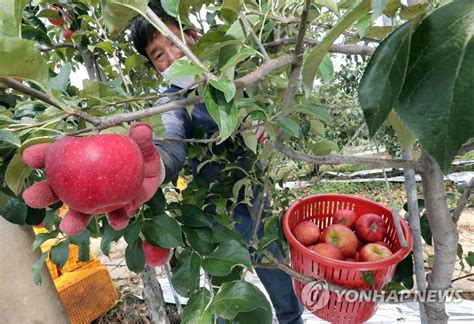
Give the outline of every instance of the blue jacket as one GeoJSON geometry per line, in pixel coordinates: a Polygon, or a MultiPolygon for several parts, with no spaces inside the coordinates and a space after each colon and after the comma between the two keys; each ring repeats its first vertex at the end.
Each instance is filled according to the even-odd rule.
{"type": "MultiPolygon", "coordinates": [[[[218,126],[209,114],[204,103],[195,105],[190,116],[187,110],[184,108],[175,109],[161,114],[161,118],[165,131],[164,137],[178,138],[182,139],[199,138],[205,134],[209,136],[218,131],[218,126]]],[[[174,180],[185,163],[187,147],[186,143],[155,140],[155,145],[159,151],[165,167],[165,183],[174,180]]],[[[231,140],[227,140],[218,145],[214,143],[206,154],[205,159],[210,159],[214,155],[225,155],[227,160],[233,161],[244,170],[249,170],[252,166],[255,160],[255,155],[243,145],[237,145],[231,140]]],[[[191,162],[193,176],[203,179],[208,185],[217,180],[226,166],[226,163],[216,161],[207,163],[198,171],[198,165],[202,162],[194,158],[191,162]]],[[[253,215],[253,208],[258,209],[260,199],[257,193],[258,189],[255,185],[253,189],[255,196],[251,203],[250,211],[253,215]]],[[[243,172],[237,171],[233,173],[233,179],[225,179],[226,182],[230,181],[233,183],[246,176],[243,172]]],[[[162,97],[154,105],[160,105],[170,101],[168,97],[162,97]]],[[[173,86],[163,93],[173,93],[181,89],[173,86]]],[[[232,192],[232,187],[230,187],[228,192],[232,192]]],[[[225,185],[231,185],[231,182],[225,185]]]]}

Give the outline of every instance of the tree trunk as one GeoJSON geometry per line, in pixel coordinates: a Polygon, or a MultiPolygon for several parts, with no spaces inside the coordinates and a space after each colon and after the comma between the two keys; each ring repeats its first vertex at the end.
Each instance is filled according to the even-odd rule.
{"type": "Polygon", "coordinates": [[[149,266],[145,266],[145,268],[140,275],[143,281],[144,289],[143,293],[145,301],[149,310],[151,314],[152,319],[152,323],[157,324],[169,324],[170,322],[166,312],[166,308],[162,290],[160,285],[156,277],[156,273],[154,268],[149,266]]]}
{"type": "Polygon", "coordinates": [[[42,285],[38,286],[34,284],[32,272],[32,265],[42,256],[40,251],[32,251],[31,247],[34,240],[34,236],[31,227],[16,225],[8,222],[0,215],[0,320],[1,324],[18,323],[69,323],[64,312],[54,284],[46,266],[44,264],[41,273],[42,281],[42,285]]]}
{"type": "MultiPolygon", "coordinates": [[[[425,170],[421,173],[423,188],[424,200],[433,240],[434,250],[434,254],[433,267],[431,272],[428,276],[428,290],[446,290],[450,288],[456,260],[457,246],[459,236],[456,225],[453,221],[452,217],[447,205],[447,198],[443,175],[437,163],[424,151],[421,157],[425,170]]],[[[448,317],[445,311],[445,302],[432,302],[424,304],[429,323],[447,323],[448,317]]]]}

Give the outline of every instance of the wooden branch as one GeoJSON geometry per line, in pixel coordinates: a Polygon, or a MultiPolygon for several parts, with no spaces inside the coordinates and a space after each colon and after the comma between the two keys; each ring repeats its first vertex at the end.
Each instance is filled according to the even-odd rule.
{"type": "Polygon", "coordinates": [[[452,214],[453,222],[457,224],[462,213],[465,207],[469,200],[470,196],[472,192],[472,188],[474,187],[474,177],[471,178],[471,179],[464,189],[464,191],[462,195],[458,201],[455,209],[452,214]]]}
{"type": "MultiPolygon", "coordinates": [[[[334,53],[339,53],[343,54],[352,55],[371,56],[374,52],[375,48],[369,46],[353,45],[338,44],[334,44],[329,47],[329,52],[334,53]]],[[[264,44],[265,47],[271,47],[292,45],[296,44],[296,38],[285,38],[281,39],[278,39],[274,41],[270,42],[264,44]]],[[[304,43],[308,45],[314,46],[319,45],[320,41],[316,39],[308,37],[304,37],[304,43]]]]}
{"type": "Polygon", "coordinates": [[[407,168],[417,170],[423,170],[423,165],[414,161],[399,159],[392,159],[372,158],[338,155],[315,156],[293,150],[285,146],[280,146],[274,144],[276,143],[269,142],[269,144],[282,153],[290,158],[312,163],[319,164],[333,165],[348,164],[382,167],[389,168],[389,167],[396,168],[407,168]]]}
{"type": "Polygon", "coordinates": [[[270,173],[271,172],[267,171],[265,176],[263,188],[263,192],[256,218],[254,221],[255,226],[253,231],[252,238],[253,241],[257,246],[259,241],[258,236],[258,232],[261,225],[261,221],[265,205],[265,199],[268,192],[268,180],[270,173]]]}
{"type": "MultiPolygon", "coordinates": [[[[408,212],[409,218],[408,220],[413,237],[413,250],[416,285],[418,290],[424,291],[426,288],[423,245],[421,233],[420,216],[416,186],[415,173],[413,169],[408,169],[404,169],[405,186],[407,197],[408,212]]],[[[427,324],[427,318],[423,303],[419,303],[420,319],[422,324],[427,324]]],[[[402,149],[402,158],[408,160],[412,160],[412,148],[407,149],[402,149]]]]}
{"type": "Polygon", "coordinates": [[[169,324],[170,321],[166,312],[166,307],[162,289],[159,282],[156,277],[156,273],[154,268],[150,266],[145,266],[145,269],[139,274],[143,282],[143,291],[144,299],[149,310],[151,314],[152,323],[157,324],[169,324]]]}
{"type": "Polygon", "coordinates": [[[244,26],[247,31],[252,37],[259,48],[263,56],[265,61],[269,60],[270,58],[266,50],[261,41],[256,34],[253,29],[248,20],[243,12],[239,12],[241,13],[239,15],[242,21],[244,26]]]}
{"type": "Polygon", "coordinates": [[[161,141],[177,142],[184,143],[202,143],[206,144],[209,143],[213,143],[217,141],[218,139],[219,138],[201,139],[183,139],[179,138],[161,137],[155,137],[154,139],[161,141]]]}
{"type": "Polygon", "coordinates": [[[459,155],[463,155],[473,150],[474,150],[474,140],[471,141],[467,143],[462,146],[461,147],[457,154],[459,155]]]}
{"type": "Polygon", "coordinates": [[[470,274],[465,275],[454,279],[451,281],[452,283],[460,280],[474,276],[474,273],[470,273],[470,274]]]}

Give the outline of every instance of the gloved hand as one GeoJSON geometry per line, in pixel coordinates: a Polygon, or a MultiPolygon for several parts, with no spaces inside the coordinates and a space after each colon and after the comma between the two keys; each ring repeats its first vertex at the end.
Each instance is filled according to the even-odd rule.
{"type": "Polygon", "coordinates": [[[23,160],[30,166],[37,169],[45,167],[47,179],[34,184],[23,192],[23,198],[28,206],[35,208],[44,208],[60,200],[68,206],[69,210],[60,223],[60,228],[66,235],[75,235],[83,231],[93,216],[105,213],[111,226],[117,230],[125,228],[131,218],[142,204],[150,199],[164,180],[164,169],[158,152],[153,143],[152,129],[149,125],[142,123],[135,123],[129,128],[128,135],[103,134],[84,137],[64,137],[52,143],[34,145],[26,149],[23,153],[23,160]]]}

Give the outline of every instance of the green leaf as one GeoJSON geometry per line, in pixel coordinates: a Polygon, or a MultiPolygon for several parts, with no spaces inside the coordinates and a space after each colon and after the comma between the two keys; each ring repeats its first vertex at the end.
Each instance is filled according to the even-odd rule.
{"type": "Polygon", "coordinates": [[[2,3],[0,7],[0,36],[20,37],[21,34],[20,29],[22,18],[23,11],[26,4],[28,0],[2,0],[2,3]]]}
{"type": "Polygon", "coordinates": [[[146,239],[158,246],[165,248],[172,248],[177,247],[183,245],[181,228],[177,221],[173,218],[164,214],[160,215],[152,221],[146,221],[143,227],[142,231],[146,239]]]}
{"type": "Polygon", "coordinates": [[[167,14],[173,17],[177,17],[178,13],[179,3],[181,1],[177,0],[161,0],[161,4],[163,8],[167,14]]]}
{"type": "Polygon", "coordinates": [[[312,148],[313,154],[316,155],[320,156],[327,155],[334,151],[335,152],[339,150],[338,144],[334,142],[329,140],[323,139],[313,145],[312,148]]]}
{"type": "Polygon", "coordinates": [[[186,60],[175,60],[170,67],[169,74],[167,77],[169,79],[185,76],[192,75],[197,75],[206,72],[205,69],[202,68],[198,66],[194,65],[190,62],[186,60]]]}
{"type": "Polygon", "coordinates": [[[59,232],[59,231],[56,230],[51,232],[45,233],[40,233],[36,235],[34,241],[32,245],[32,250],[34,251],[38,249],[43,243],[50,239],[56,238],[58,236],[59,232]]]}
{"type": "Polygon", "coordinates": [[[90,252],[89,245],[80,244],[79,247],[78,255],[79,261],[84,262],[89,262],[90,260],[90,252]]]}
{"type": "Polygon", "coordinates": [[[334,69],[332,61],[329,55],[325,55],[320,65],[317,73],[320,78],[321,78],[323,82],[328,82],[332,80],[334,75],[334,69]]]}
{"type": "Polygon", "coordinates": [[[227,103],[224,93],[216,89],[209,84],[205,86],[204,94],[204,98],[207,110],[211,116],[218,125],[220,134],[218,144],[222,143],[225,140],[231,135],[237,127],[238,123],[238,111],[237,106],[233,100],[227,103]]]}
{"type": "Polygon", "coordinates": [[[220,243],[231,240],[234,240],[238,242],[242,245],[246,244],[240,233],[235,230],[233,230],[223,226],[219,226],[213,230],[214,243],[220,243]]]}
{"type": "Polygon", "coordinates": [[[473,267],[474,265],[474,253],[473,251],[469,251],[468,254],[469,255],[465,257],[465,259],[467,263],[470,267],[473,267]]]}
{"type": "Polygon", "coordinates": [[[146,205],[149,206],[152,212],[155,216],[160,215],[165,213],[166,203],[166,199],[161,188],[158,188],[158,189],[155,194],[150,200],[146,202],[146,205]]]}
{"type": "Polygon", "coordinates": [[[373,272],[371,271],[363,271],[362,274],[363,280],[367,283],[373,288],[375,288],[375,277],[373,272]]]}
{"type": "Polygon", "coordinates": [[[307,105],[299,104],[298,104],[293,107],[294,111],[312,115],[314,116],[325,123],[329,125],[333,123],[333,118],[326,108],[317,105],[311,104],[307,105]]]}
{"type": "Polygon", "coordinates": [[[137,240],[144,224],[144,222],[142,221],[137,220],[133,223],[128,225],[124,230],[124,238],[128,245],[129,244],[130,244],[137,240]]]}
{"type": "Polygon", "coordinates": [[[427,2],[425,3],[420,3],[408,6],[402,5],[401,7],[400,14],[400,18],[404,20],[408,20],[413,18],[420,14],[424,14],[429,4],[427,2]]]}
{"type": "Polygon", "coordinates": [[[204,270],[208,273],[212,275],[220,276],[224,276],[230,273],[235,266],[243,266],[252,271],[252,267],[248,250],[239,243],[233,240],[229,240],[220,244],[214,252],[207,256],[202,265],[204,270]]]}
{"type": "Polygon", "coordinates": [[[57,265],[61,268],[63,268],[67,261],[69,257],[69,240],[64,240],[51,247],[50,254],[50,258],[53,263],[57,265]]]}
{"type": "Polygon", "coordinates": [[[376,20],[378,17],[382,15],[387,5],[387,1],[385,0],[371,0],[372,14],[372,21],[376,20]]]}
{"type": "Polygon", "coordinates": [[[199,273],[201,262],[200,258],[198,254],[188,249],[184,251],[180,254],[175,267],[172,272],[173,273],[172,280],[173,285],[179,295],[186,297],[190,296],[190,294],[194,292],[198,286],[200,273],[199,273]]]}
{"type": "Polygon", "coordinates": [[[235,281],[223,283],[214,298],[212,304],[213,311],[219,316],[227,320],[238,319],[239,316],[242,316],[238,322],[243,323],[251,323],[272,324],[272,313],[270,304],[264,294],[257,287],[250,283],[245,281],[235,281]]]}
{"type": "Polygon", "coordinates": [[[241,62],[254,55],[258,52],[253,49],[253,48],[248,47],[244,47],[228,60],[227,63],[220,69],[223,71],[235,66],[241,62]]]}
{"type": "Polygon", "coordinates": [[[88,231],[84,231],[79,234],[74,236],[69,236],[69,239],[70,243],[77,245],[87,245],[87,247],[90,243],[90,235],[88,231]]]}
{"type": "Polygon", "coordinates": [[[406,289],[401,283],[393,281],[391,281],[386,284],[385,285],[383,288],[384,291],[401,291],[406,289]]]}
{"type": "Polygon", "coordinates": [[[413,276],[414,272],[413,267],[413,253],[411,253],[397,265],[394,276],[392,280],[392,281],[401,283],[408,289],[412,289],[414,285],[413,276]]]}
{"type": "Polygon", "coordinates": [[[184,309],[182,321],[181,323],[186,324],[212,324],[212,315],[210,312],[209,307],[211,300],[211,296],[209,290],[203,287],[196,291],[190,296],[184,309]]]}
{"type": "Polygon", "coordinates": [[[472,111],[472,102],[474,102],[474,79],[472,71],[474,70],[474,42],[473,38],[474,22],[474,2],[470,0],[458,0],[441,7],[434,11],[422,21],[413,34],[409,61],[404,85],[395,108],[400,118],[415,135],[419,140],[421,145],[438,163],[443,172],[447,172],[451,168],[451,163],[462,144],[474,136],[474,115],[472,111]]]}
{"type": "Polygon", "coordinates": [[[36,285],[40,285],[42,283],[41,272],[43,265],[45,261],[48,256],[48,253],[44,251],[38,261],[35,262],[32,266],[33,278],[34,282],[36,285]]]}
{"type": "Polygon", "coordinates": [[[326,136],[325,135],[325,125],[319,120],[311,120],[311,122],[310,123],[312,132],[322,137],[326,136]]]}
{"type": "Polygon", "coordinates": [[[230,24],[236,19],[239,14],[241,10],[242,5],[242,1],[240,0],[224,0],[223,3],[220,13],[226,22],[230,24]]]}
{"type": "Polygon", "coordinates": [[[42,88],[47,90],[48,78],[48,67],[40,52],[33,41],[5,36],[0,36],[0,57],[3,57],[0,61],[0,77],[16,77],[28,80],[33,82],[42,88]]]}
{"type": "Polygon", "coordinates": [[[5,175],[5,181],[11,191],[17,195],[22,191],[25,185],[25,181],[27,177],[28,177],[32,170],[22,159],[22,153],[19,149],[8,165],[5,175]]]}
{"type": "Polygon", "coordinates": [[[300,127],[298,123],[292,119],[287,117],[281,118],[283,119],[278,120],[278,126],[280,127],[288,134],[295,137],[299,137],[300,129],[300,127]]]}
{"type": "Polygon", "coordinates": [[[370,9],[370,0],[357,0],[344,14],[335,26],[327,33],[319,44],[312,49],[304,62],[302,72],[303,82],[307,95],[310,94],[313,87],[313,82],[322,60],[327,53],[330,47],[334,42],[349,26],[367,13],[370,9]]]}
{"type": "Polygon", "coordinates": [[[366,32],[365,37],[372,38],[379,40],[383,40],[388,35],[393,32],[395,27],[391,26],[372,26],[368,28],[366,32]]]}
{"type": "Polygon", "coordinates": [[[457,257],[458,257],[460,261],[459,263],[461,267],[460,271],[462,272],[464,270],[465,266],[463,259],[463,248],[461,244],[459,242],[457,245],[457,257]]]}
{"type": "Polygon", "coordinates": [[[144,252],[142,246],[142,241],[140,238],[127,245],[125,252],[125,258],[128,269],[136,273],[142,272],[145,266],[145,257],[144,252]]]}
{"type": "Polygon", "coordinates": [[[207,255],[212,252],[214,248],[213,233],[212,229],[208,227],[199,227],[201,228],[183,226],[182,229],[185,233],[186,237],[190,244],[199,254],[203,255],[207,255]]]}
{"type": "Polygon", "coordinates": [[[96,43],[94,46],[99,48],[103,50],[105,52],[110,55],[113,55],[114,51],[113,45],[111,41],[103,41],[96,43]]]}
{"type": "Polygon", "coordinates": [[[110,245],[113,241],[118,241],[122,236],[124,230],[115,231],[109,224],[107,221],[103,221],[104,230],[101,241],[100,246],[102,253],[108,257],[109,257],[109,253],[110,245]]]}
{"type": "Polygon", "coordinates": [[[66,63],[56,77],[51,78],[48,83],[51,90],[57,91],[61,93],[66,91],[69,81],[70,74],[72,70],[72,67],[71,63],[66,63]]]}
{"type": "Polygon", "coordinates": [[[125,74],[129,74],[132,69],[138,66],[141,66],[148,62],[148,61],[143,55],[139,54],[134,54],[132,55],[127,57],[124,64],[125,66],[124,72],[125,74]]]}
{"type": "Polygon", "coordinates": [[[111,30],[116,29],[119,33],[123,31],[128,25],[132,17],[138,14],[146,15],[146,11],[148,7],[148,0],[101,0],[102,16],[107,26],[111,30]]]}
{"type": "Polygon", "coordinates": [[[235,95],[236,91],[235,85],[232,81],[226,80],[220,79],[222,80],[209,80],[209,83],[216,89],[220,91],[224,94],[225,99],[227,103],[231,102],[235,95]]]}
{"type": "Polygon", "coordinates": [[[372,22],[371,15],[369,14],[359,19],[355,25],[355,27],[360,38],[364,37],[368,30],[372,22]]]}
{"type": "Polygon", "coordinates": [[[326,7],[338,15],[339,15],[339,12],[338,7],[336,1],[337,0],[315,0],[315,3],[319,4],[326,7]]]}
{"type": "Polygon", "coordinates": [[[391,110],[388,116],[388,121],[390,125],[394,128],[395,132],[395,133],[403,148],[407,149],[411,147],[415,143],[416,139],[415,135],[402,123],[395,111],[391,110]]]}
{"type": "Polygon", "coordinates": [[[0,142],[9,143],[13,145],[13,146],[20,147],[21,143],[21,141],[19,137],[15,134],[11,132],[4,130],[0,130],[0,142]]]}
{"type": "Polygon", "coordinates": [[[25,224],[26,219],[28,210],[26,204],[22,201],[14,197],[9,196],[0,191],[0,215],[4,217],[8,221],[12,223],[20,225],[25,224]]]}
{"type": "Polygon", "coordinates": [[[427,215],[423,215],[420,219],[421,234],[425,242],[429,245],[433,245],[432,238],[431,228],[430,227],[427,215]]]}
{"type": "Polygon", "coordinates": [[[241,133],[243,139],[245,144],[252,152],[256,154],[257,152],[257,147],[258,143],[256,135],[256,133],[251,130],[246,130],[241,133]]]}
{"type": "Polygon", "coordinates": [[[27,206],[27,215],[25,221],[26,224],[31,225],[37,225],[41,224],[44,219],[46,214],[45,209],[38,209],[27,206]]]}
{"type": "Polygon", "coordinates": [[[187,226],[196,227],[212,227],[212,222],[210,216],[195,205],[183,204],[181,208],[181,216],[175,218],[179,221],[179,222],[187,226]]]}
{"type": "Polygon", "coordinates": [[[399,95],[404,83],[407,67],[411,42],[411,36],[417,21],[410,21],[399,28],[382,42],[375,51],[365,71],[359,87],[359,102],[363,111],[366,122],[368,126],[370,136],[374,136],[375,133],[386,119],[399,95]]]}

